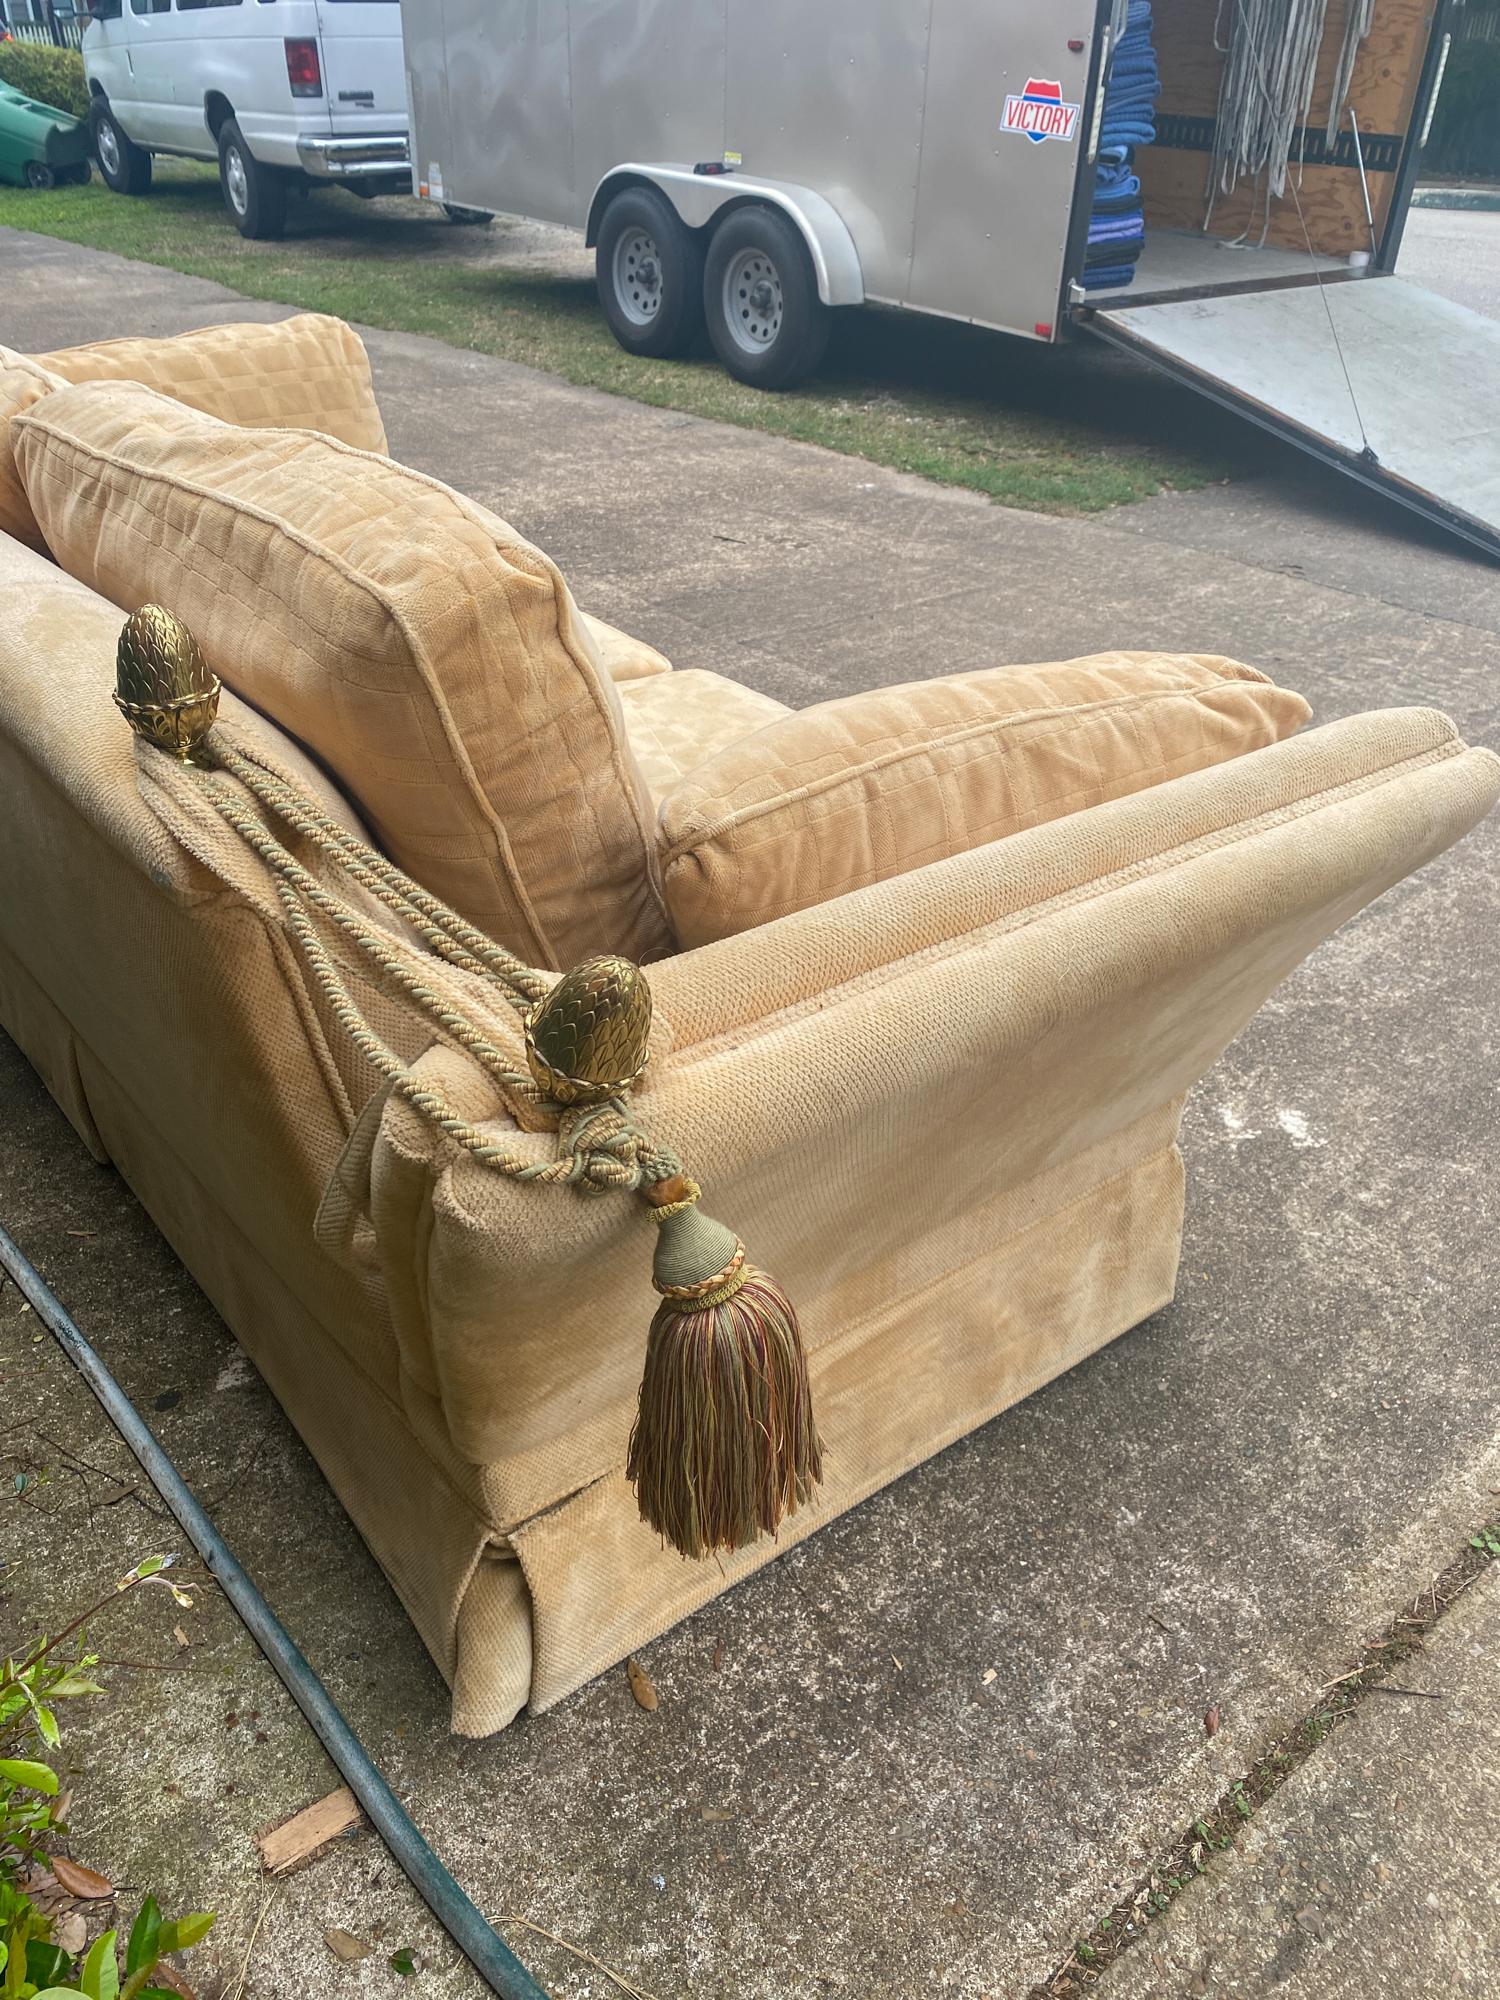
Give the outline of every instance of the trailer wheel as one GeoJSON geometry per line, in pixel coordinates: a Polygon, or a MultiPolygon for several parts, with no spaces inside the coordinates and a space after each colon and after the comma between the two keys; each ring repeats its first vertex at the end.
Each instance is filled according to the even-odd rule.
{"type": "Polygon", "coordinates": [[[89,124],[94,153],[99,165],[102,178],[112,191],[128,195],[144,195],[150,188],[152,177],[152,155],[131,142],[119,126],[105,100],[96,96],[90,105],[89,124]]]}
{"type": "Polygon", "coordinates": [[[596,283],[603,311],[619,344],[633,354],[655,357],[680,355],[690,347],[702,326],[703,256],[699,238],[684,225],[667,199],[652,187],[633,186],[616,195],[606,208],[599,229],[596,251],[596,283]]]}
{"type": "Polygon", "coordinates": [[[487,227],[494,222],[494,212],[445,202],[442,206],[446,215],[451,222],[459,226],[487,227]]]}
{"type": "Polygon", "coordinates": [[[776,210],[757,204],[732,210],[712,235],[705,265],[704,304],[710,338],[722,364],[736,379],[764,389],[785,389],[805,379],[821,361],[830,332],[831,314],[819,298],[810,255],[796,227],[776,210]]]}
{"type": "Polygon", "coordinates": [[[221,187],[226,207],[239,233],[250,240],[277,240],[284,234],[287,204],[287,181],[278,171],[254,159],[234,118],[227,119],[219,131],[219,159],[221,187]]]}

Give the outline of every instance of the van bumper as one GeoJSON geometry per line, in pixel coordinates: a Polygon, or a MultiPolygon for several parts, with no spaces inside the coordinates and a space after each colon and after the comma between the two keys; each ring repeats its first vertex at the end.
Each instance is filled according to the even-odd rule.
{"type": "Polygon", "coordinates": [[[345,137],[301,136],[297,141],[298,161],[304,172],[313,177],[342,180],[375,176],[410,175],[407,135],[398,133],[386,135],[376,134],[345,137]]]}

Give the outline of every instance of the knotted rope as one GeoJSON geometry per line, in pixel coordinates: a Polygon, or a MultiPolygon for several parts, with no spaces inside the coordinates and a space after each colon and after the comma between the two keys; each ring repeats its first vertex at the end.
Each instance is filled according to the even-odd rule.
{"type": "Polygon", "coordinates": [[[638,1126],[622,1098],[553,1108],[529,1073],[518,1070],[474,1021],[403,964],[390,939],[304,867],[253,810],[212,776],[215,768],[239,780],[258,802],[349,874],[413,930],[430,950],[482,979],[524,1017],[551,992],[552,981],[480,932],[279,777],[253,749],[236,749],[216,733],[205,738],[185,768],[218,814],[239,833],[271,870],[291,934],[333,1014],[351,1041],[400,1096],[485,1167],[523,1182],[572,1185],[582,1192],[636,1191],[681,1173],[681,1163],[638,1126]],[[479,1062],[509,1096],[557,1110],[557,1156],[539,1163],[487,1138],[437,1090],[413,1077],[408,1066],[369,1026],[307,911],[309,905],[339,928],[367,957],[382,977],[479,1062]]]}
{"type": "Polygon", "coordinates": [[[645,1065],[652,1002],[640,969],[613,955],[591,959],[555,981],[489,938],[320,808],[253,749],[235,747],[213,732],[220,689],[186,627],[159,606],[146,605],[128,619],[119,644],[116,703],[139,736],[177,758],[206,803],[268,867],[294,948],[349,1041],[400,1097],[485,1169],[525,1184],[570,1186],[581,1194],[637,1193],[658,1225],[652,1280],[661,1299],[648,1336],[645,1371],[626,1463],[644,1518],[687,1556],[743,1547],[805,1502],[821,1477],[821,1447],[813,1415],[806,1359],[794,1308],[776,1282],[747,1263],[744,1243],[698,1208],[700,1188],[637,1121],[627,1100],[645,1065]],[[373,968],[375,985],[411,1004],[493,1078],[514,1112],[524,1106],[557,1133],[553,1159],[537,1160],[486,1134],[385,1042],[361,1010],[319,922],[345,937],[373,968]],[[522,1020],[528,1069],[519,1069],[480,1021],[423,975],[431,953],[496,993],[522,1020]],[[303,864],[272,826],[278,820],[392,913],[406,932],[381,928],[303,864]]]}

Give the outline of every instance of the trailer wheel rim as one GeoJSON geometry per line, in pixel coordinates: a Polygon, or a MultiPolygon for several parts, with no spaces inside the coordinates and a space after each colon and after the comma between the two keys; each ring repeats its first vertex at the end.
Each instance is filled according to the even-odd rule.
{"type": "Polygon", "coordinates": [[[662,268],[660,251],[654,238],[643,228],[636,227],[625,230],[616,244],[612,262],[612,279],[616,299],[624,318],[637,327],[650,326],[658,314],[662,299],[662,268]]]}
{"type": "Polygon", "coordinates": [[[748,354],[762,354],[775,343],[781,331],[784,314],[783,286],[776,264],[764,250],[750,247],[732,257],[725,271],[722,287],[723,320],[736,344],[748,354]]]}
{"type": "Polygon", "coordinates": [[[226,148],[224,161],[225,179],[230,201],[236,213],[243,216],[246,212],[248,200],[248,178],[243,157],[239,149],[232,144],[226,148]]]}
{"type": "Polygon", "coordinates": [[[120,173],[120,150],[114,125],[107,117],[99,121],[96,137],[97,148],[101,164],[105,171],[113,176],[120,173]]]}

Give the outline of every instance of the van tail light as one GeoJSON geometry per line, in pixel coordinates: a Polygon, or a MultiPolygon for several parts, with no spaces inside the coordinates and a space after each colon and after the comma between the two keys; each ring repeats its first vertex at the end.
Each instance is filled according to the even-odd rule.
{"type": "Polygon", "coordinates": [[[317,40],[313,38],[288,38],[284,42],[287,72],[292,96],[303,98],[323,96],[323,88],[317,40]]]}

